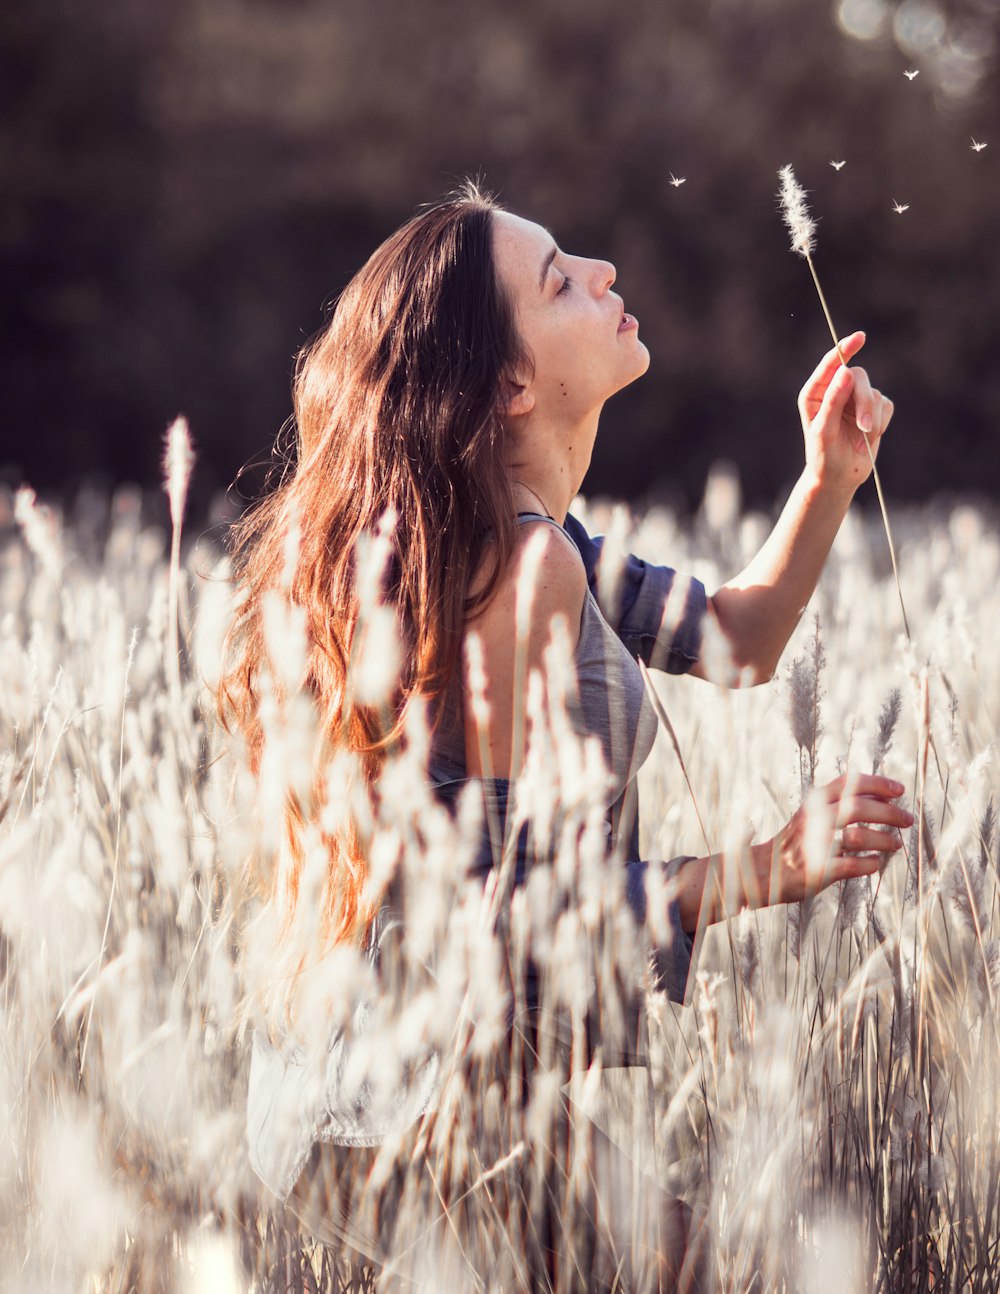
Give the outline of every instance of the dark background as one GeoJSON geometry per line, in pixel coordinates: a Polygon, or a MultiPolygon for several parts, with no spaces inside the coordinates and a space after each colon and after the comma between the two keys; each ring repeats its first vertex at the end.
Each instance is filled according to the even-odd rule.
{"type": "MultiPolygon", "coordinates": [[[[71,494],[85,480],[158,485],[162,432],[178,411],[188,415],[198,454],[192,506],[202,509],[249,464],[265,462],[290,406],[291,361],[355,270],[391,229],[466,173],[479,173],[511,209],[547,225],[567,251],[613,259],[620,291],[654,358],[648,376],[608,403],[584,492],[691,506],[700,498],[709,463],[724,456],[738,464],[748,502],[767,506],[791,484],[803,461],[795,395],[830,341],[805,261],[792,254],[776,206],[777,168],[791,161],[819,220],[816,264],[840,334],[864,327],[870,339],[859,360],[897,405],[879,468],[890,499],[920,499],[941,491],[1000,493],[996,416],[1000,403],[997,41],[1000,0],[430,0],[72,0],[5,0],[0,11],[0,266],[4,336],[0,382],[0,480],[71,494]]],[[[263,477],[259,467],[243,473],[236,497],[251,495],[263,477]]]]}

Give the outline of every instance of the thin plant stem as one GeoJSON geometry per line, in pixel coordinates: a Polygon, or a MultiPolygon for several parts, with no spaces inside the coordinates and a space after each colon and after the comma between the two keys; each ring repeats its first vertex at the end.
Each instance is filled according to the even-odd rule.
{"type": "Polygon", "coordinates": [[[838,337],[832,319],[811,255],[806,250],[805,254],[827,323],[831,333],[838,355],[843,366],[847,368],[847,362],[840,345],[838,337]]]}
{"type": "MultiPolygon", "coordinates": [[[[730,950],[734,980],[740,983],[737,972],[736,953],[731,926],[728,900],[719,876],[712,849],[675,731],[663,704],[654,687],[647,668],[640,656],[638,663],[646,689],[658,718],[662,722],[670,737],[689,791],[702,834],[708,857],[708,873],[706,877],[705,893],[713,888],[720,901],[720,914],[724,917],[730,950]]],[[[692,965],[697,963],[707,924],[706,917],[708,909],[704,899],[700,906],[692,954],[692,965]]]]}
{"type": "MultiPolygon", "coordinates": [[[[868,438],[868,433],[862,431],[871,464],[876,492],[887,537],[891,562],[907,640],[912,642],[899,576],[895,552],[887,510],[875,461],[868,438]]],[[[806,250],[805,255],[836,350],[843,366],[847,368],[847,362],[839,343],[838,336],[810,254],[806,250]]]]}
{"type": "MultiPolygon", "coordinates": [[[[129,694],[128,677],[133,663],[139,628],[134,626],[131,634],[123,679],[119,753],[115,843],[112,865],[111,884],[101,944],[98,955],[98,967],[95,973],[95,984],[100,973],[100,966],[106,949],[114,902],[119,864],[123,813],[123,784],[125,729],[125,715],[129,694]]],[[[83,1075],[95,999],[93,995],[89,1002],[87,1020],[80,1054],[79,1075],[83,1075]]]]}
{"type": "Polygon", "coordinates": [[[182,687],[180,667],[178,614],[180,569],[181,520],[179,516],[172,524],[171,548],[168,578],[168,617],[167,668],[172,704],[176,714],[182,702],[182,687]]]}
{"type": "Polygon", "coordinates": [[[651,701],[659,719],[663,724],[671,740],[686,783],[688,788],[707,852],[711,854],[712,850],[693,787],[691,783],[675,731],[660,698],[652,684],[647,668],[640,657],[638,664],[651,701]]]}

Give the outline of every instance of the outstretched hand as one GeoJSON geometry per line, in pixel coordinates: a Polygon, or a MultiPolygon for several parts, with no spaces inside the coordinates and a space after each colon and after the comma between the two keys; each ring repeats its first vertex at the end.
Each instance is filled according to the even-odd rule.
{"type": "Polygon", "coordinates": [[[882,869],[890,855],[902,846],[898,829],[913,825],[913,814],[894,802],[904,791],[901,784],[883,776],[851,772],[814,791],[773,840],[753,847],[761,906],[799,901],[813,896],[835,881],[866,875],[882,869]],[[879,824],[891,830],[861,824],[879,824]]]}
{"type": "MultiPolygon", "coordinates": [[[[872,386],[865,370],[860,367],[844,367],[835,348],[827,353],[799,393],[798,405],[805,441],[806,464],[822,487],[850,496],[870,475],[879,444],[893,413],[893,402],[872,386]]],[[[839,344],[845,360],[850,360],[865,344],[865,333],[858,331],[843,339],[839,344]]]]}

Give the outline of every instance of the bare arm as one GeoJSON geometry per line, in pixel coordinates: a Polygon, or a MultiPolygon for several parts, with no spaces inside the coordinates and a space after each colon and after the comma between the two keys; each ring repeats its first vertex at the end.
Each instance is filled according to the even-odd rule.
{"type": "MultiPolygon", "coordinates": [[[[894,410],[892,402],[872,387],[863,367],[844,368],[836,348],[827,353],[800,392],[798,406],[805,442],[805,467],[770,536],[746,569],[711,596],[710,606],[729,656],[736,670],[715,669],[710,651],[691,673],[727,685],[740,685],[739,671],[749,669],[751,685],[767,681],[774,675],[780,656],[814,590],[826,558],[856,490],[868,477],[882,437],[894,410]]],[[[840,342],[840,352],[848,360],[864,345],[865,335],[858,331],[840,342]]]]}
{"type": "Polygon", "coordinates": [[[885,857],[901,846],[898,829],[912,825],[914,815],[893,801],[903,793],[902,784],[881,776],[849,773],[818,789],[773,839],[750,847],[742,858],[728,859],[722,854],[690,859],[676,871],[677,899],[682,929],[691,932],[735,914],[743,907],[757,908],[809,898],[834,881],[872,873],[884,865],[885,857]],[[811,824],[807,835],[810,814],[821,814],[829,843],[834,845],[834,830],[843,829],[836,847],[818,858],[805,847],[817,838],[811,824]],[[882,830],[862,824],[882,824],[890,830],[882,830]],[[867,854],[848,854],[847,850],[875,851],[867,854]]]}
{"type": "MultiPolygon", "coordinates": [[[[759,553],[740,574],[717,590],[709,599],[710,611],[728,644],[737,671],[749,668],[751,686],[771,680],[782,653],[816,585],[833,542],[849,506],[851,497],[825,491],[806,470],[796,483],[778,521],[759,553]]],[[[710,654],[692,666],[691,675],[709,679],[713,673],[710,654]]]]}

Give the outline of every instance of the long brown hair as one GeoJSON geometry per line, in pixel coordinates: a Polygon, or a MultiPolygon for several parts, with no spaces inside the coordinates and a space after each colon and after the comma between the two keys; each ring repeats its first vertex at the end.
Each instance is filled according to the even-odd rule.
{"type": "MultiPolygon", "coordinates": [[[[375,786],[386,757],[401,737],[412,697],[439,698],[459,663],[463,625],[492,598],[515,548],[514,504],[505,456],[502,417],[505,379],[532,361],[517,333],[515,308],[497,275],[493,252],[494,197],[467,179],[443,201],[421,210],[380,245],[343,291],[329,321],[297,357],[293,387],[295,450],[279,481],[232,528],[230,541],[236,589],[242,600],[224,643],[224,667],[216,691],[217,712],[226,728],[242,735],[252,772],[259,775],[264,737],[259,711],[262,675],[273,672],[267,654],[261,602],[277,590],[304,615],[307,641],[305,684],[315,703],[319,730],[309,804],[289,793],[283,826],[290,857],[288,877],[271,876],[263,897],[282,906],[283,930],[294,916],[302,864],[301,832],[322,806],[325,766],[333,750],[346,747],[359,757],[369,789],[375,786]],[[357,545],[390,507],[396,516],[384,595],[394,612],[403,650],[398,683],[389,710],[353,700],[348,687],[352,642],[358,622],[357,545]],[[470,582],[488,530],[486,579],[471,599],[470,582]],[[290,572],[286,567],[290,533],[298,526],[298,545],[290,572]]],[[[323,840],[329,857],[322,934],[328,945],[356,937],[371,922],[377,903],[362,909],[361,895],[369,872],[356,822],[323,840]]]]}

